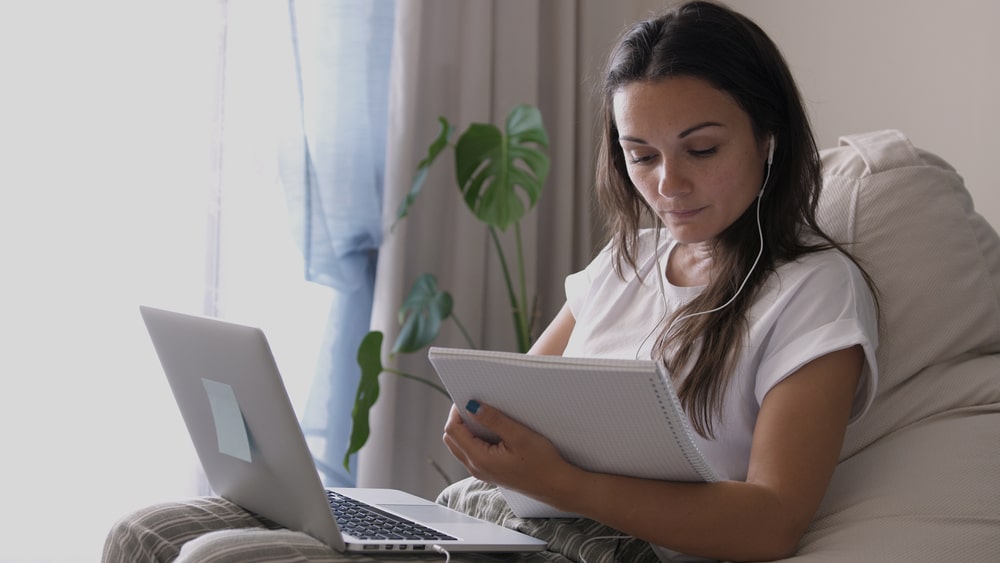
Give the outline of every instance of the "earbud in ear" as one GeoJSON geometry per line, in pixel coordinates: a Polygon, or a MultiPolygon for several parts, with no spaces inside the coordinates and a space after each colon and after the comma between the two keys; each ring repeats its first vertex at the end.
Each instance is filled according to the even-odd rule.
{"type": "Polygon", "coordinates": [[[775,147],[775,138],[773,134],[769,138],[769,145],[767,159],[767,168],[764,183],[756,196],[759,198],[762,196],[768,180],[770,177],[775,147]]]}

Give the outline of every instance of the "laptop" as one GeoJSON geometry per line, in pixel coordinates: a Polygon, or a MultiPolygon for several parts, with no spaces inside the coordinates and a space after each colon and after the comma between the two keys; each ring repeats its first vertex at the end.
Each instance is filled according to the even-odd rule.
{"type": "Polygon", "coordinates": [[[307,533],[338,551],[410,553],[442,549],[452,552],[521,552],[545,550],[547,542],[473,517],[400,490],[357,488],[324,488],[289,399],[266,338],[259,328],[141,305],[142,316],[213,492],[290,529],[307,533]],[[358,522],[390,522],[389,530],[373,530],[358,522]],[[371,512],[369,521],[354,511],[371,512]]]}

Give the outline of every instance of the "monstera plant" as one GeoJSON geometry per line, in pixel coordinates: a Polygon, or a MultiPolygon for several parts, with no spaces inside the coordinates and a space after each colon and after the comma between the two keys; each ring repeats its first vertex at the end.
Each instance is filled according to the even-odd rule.
{"type": "MultiPolygon", "coordinates": [[[[471,213],[485,225],[498,257],[509,297],[518,351],[527,352],[532,340],[532,323],[535,316],[535,298],[528,295],[525,277],[520,221],[537,203],[549,170],[548,139],[539,110],[529,105],[517,105],[507,115],[504,131],[492,124],[472,123],[460,136],[455,144],[451,144],[454,128],[445,117],[439,118],[441,131],[429,146],[427,155],[419,163],[408,194],[398,208],[396,223],[407,216],[424,186],[428,171],[441,153],[450,148],[454,150],[455,176],[459,193],[471,213]],[[501,244],[500,233],[513,227],[517,253],[512,268],[501,244]]],[[[419,352],[435,341],[444,322],[450,320],[455,323],[471,348],[477,347],[453,310],[453,300],[450,293],[438,287],[436,277],[425,273],[414,282],[399,312],[400,331],[390,353],[390,358],[398,354],[419,352]]],[[[447,396],[446,390],[428,378],[386,367],[382,359],[383,332],[373,331],[367,334],[360,345],[357,358],[362,371],[353,409],[351,436],[343,462],[348,469],[350,456],[360,450],[370,436],[369,413],[379,395],[379,375],[386,373],[424,383],[447,396]]]]}

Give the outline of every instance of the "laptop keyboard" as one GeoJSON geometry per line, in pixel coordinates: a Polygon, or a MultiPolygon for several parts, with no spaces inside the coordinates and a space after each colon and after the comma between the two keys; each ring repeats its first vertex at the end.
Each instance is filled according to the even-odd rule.
{"type": "Polygon", "coordinates": [[[406,540],[429,541],[456,540],[456,538],[369,505],[339,494],[333,491],[326,490],[330,506],[338,525],[344,533],[364,540],[406,540]]]}

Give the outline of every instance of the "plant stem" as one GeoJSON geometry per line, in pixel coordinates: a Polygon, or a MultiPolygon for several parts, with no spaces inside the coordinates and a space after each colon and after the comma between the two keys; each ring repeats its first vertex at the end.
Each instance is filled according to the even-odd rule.
{"type": "Polygon", "coordinates": [[[520,302],[518,308],[520,312],[520,320],[522,324],[522,333],[523,337],[522,348],[526,353],[530,345],[530,335],[532,318],[527,294],[522,237],[520,226],[520,221],[514,224],[515,229],[517,256],[517,266],[520,279],[520,302]]]}
{"type": "Polygon", "coordinates": [[[395,374],[401,377],[417,381],[426,385],[434,389],[446,397],[450,398],[450,396],[444,388],[428,380],[418,376],[397,370],[390,368],[383,367],[383,372],[395,374]]]}
{"type": "Polygon", "coordinates": [[[437,472],[442,478],[445,482],[446,487],[454,482],[441,467],[437,462],[428,456],[427,461],[437,472]]]}
{"type": "Polygon", "coordinates": [[[451,317],[466,340],[467,344],[472,348],[479,348],[474,342],[471,336],[459,319],[453,312],[451,317]]]}
{"type": "Polygon", "coordinates": [[[513,320],[519,351],[523,353],[527,351],[527,336],[524,332],[523,325],[521,318],[523,314],[519,306],[505,256],[497,233],[495,228],[490,226],[488,230],[497,252],[500,261],[503,274],[513,315],[513,320]]]}

